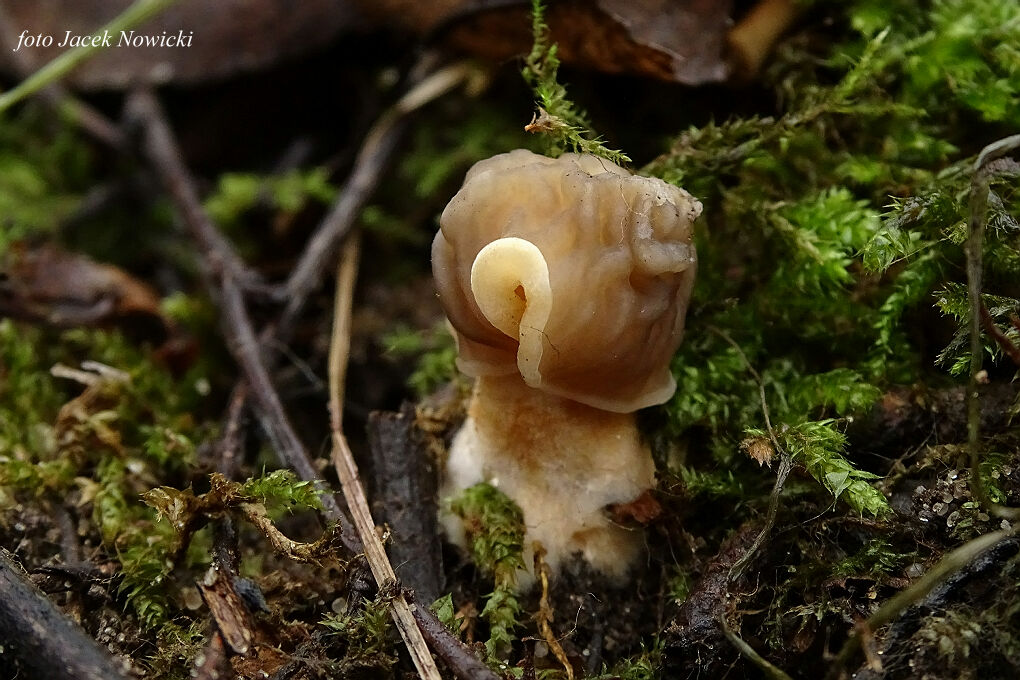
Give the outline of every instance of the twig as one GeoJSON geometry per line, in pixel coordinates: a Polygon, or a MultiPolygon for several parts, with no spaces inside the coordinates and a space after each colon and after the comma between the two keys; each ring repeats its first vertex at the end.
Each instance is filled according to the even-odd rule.
{"type": "MultiPolygon", "coordinates": [[[[324,487],[325,483],[321,478],[305,448],[292,426],[260,353],[258,342],[239,287],[229,276],[224,278],[222,290],[222,304],[224,316],[224,330],[230,351],[239,364],[251,387],[251,393],[261,416],[260,421],[276,450],[301,479],[312,481],[324,487]]],[[[358,552],[362,546],[353,541],[353,532],[334,495],[329,493],[322,496],[323,509],[328,518],[341,524],[343,543],[353,552],[358,552]]]]}
{"type": "Polygon", "coordinates": [[[249,391],[247,382],[241,380],[234,388],[230,397],[222,436],[216,447],[216,470],[226,478],[233,479],[240,465],[241,453],[245,429],[242,422],[246,409],[249,391]]]}
{"type": "MultiPolygon", "coordinates": [[[[216,277],[206,277],[212,297],[220,297],[225,316],[225,338],[241,368],[254,399],[260,422],[284,462],[296,472],[301,479],[325,486],[306,450],[290,424],[259,348],[274,338],[279,338],[287,333],[288,325],[275,334],[268,330],[257,339],[239,285],[224,271],[221,296],[216,277]]],[[[412,595],[406,596],[414,605],[410,611],[421,632],[435,651],[461,680],[497,680],[496,675],[483,664],[436,619],[435,615],[412,595]]],[[[333,494],[325,494],[322,499],[324,516],[329,520],[341,524],[343,544],[353,553],[360,553],[364,547],[333,494]]],[[[147,128],[161,122],[159,108],[142,106],[140,110],[147,128]]],[[[298,301],[299,309],[325,272],[313,272],[314,284],[291,296],[291,302],[298,301]]],[[[192,180],[182,164],[176,179],[190,186],[192,195],[197,197],[192,180]]],[[[149,154],[154,165],[166,165],[168,159],[166,154],[149,154]]],[[[179,193],[172,195],[182,213],[189,208],[181,202],[187,195],[179,193]]],[[[170,148],[179,158],[172,137],[168,137],[170,148]]],[[[164,167],[160,174],[166,179],[168,170],[164,167]]],[[[200,235],[192,228],[191,233],[196,240],[200,235]]],[[[206,258],[211,256],[209,250],[202,250],[206,258]]],[[[205,268],[215,271],[209,262],[205,268]]]]}
{"type": "MultiPolygon", "coordinates": [[[[330,421],[333,439],[332,458],[358,534],[364,546],[365,554],[377,585],[396,583],[396,577],[376,530],[354,460],[342,430],[342,389],[349,353],[353,291],[358,267],[359,241],[356,234],[347,241],[338,267],[333,327],[328,361],[330,421]]],[[[415,623],[404,595],[399,592],[392,602],[392,616],[413,660],[419,675],[424,680],[442,680],[438,670],[420,631],[415,623]]]]}
{"type": "Polygon", "coordinates": [[[830,667],[825,680],[837,680],[842,677],[844,668],[860,647],[863,635],[874,631],[893,620],[900,612],[919,601],[947,577],[964,567],[982,553],[1004,539],[1015,535],[1015,529],[1009,529],[989,533],[972,540],[944,556],[937,564],[911,585],[888,600],[868,619],[858,624],[856,629],[846,641],[830,667]]]}
{"type": "Polygon", "coordinates": [[[981,322],[988,334],[991,335],[1005,355],[1011,359],[1020,368],[1020,350],[998,327],[983,301],[980,301],[980,312],[981,322]]]}
{"type": "Polygon", "coordinates": [[[725,616],[720,616],[719,622],[722,628],[723,633],[733,646],[746,658],[757,666],[767,678],[774,680],[792,680],[791,676],[781,669],[773,664],[763,657],[746,642],[730,629],[726,621],[725,616]]]}
{"type": "Polygon", "coordinates": [[[793,459],[780,444],[771,423],[770,412],[766,397],[763,378],[753,366],[741,347],[728,334],[711,325],[708,329],[719,336],[736,350],[758,385],[761,407],[767,431],[773,446],[780,456],[776,479],[770,498],[765,520],[760,532],[751,546],[743,556],[732,565],[728,576],[731,582],[737,580],[756,555],[758,551],[767,539],[774,525],[778,510],[780,497],[787,479],[793,468],[793,459]]]}
{"type": "MultiPolygon", "coordinates": [[[[69,619],[29,581],[22,570],[13,562],[6,550],[0,550],[0,640],[4,640],[4,654],[16,658],[30,676],[58,680],[123,680],[127,678],[120,665],[93,639],[69,619]]],[[[9,660],[4,665],[11,671],[9,660]]]]}
{"type": "Polygon", "coordinates": [[[428,76],[408,92],[380,117],[368,133],[356,157],[352,173],[340,191],[338,200],[310,240],[286,284],[288,302],[281,317],[279,325],[285,328],[293,324],[310,295],[319,287],[338,251],[339,245],[350,230],[362,207],[372,193],[401,140],[408,115],[445,93],[477,76],[477,68],[466,62],[459,62],[438,70],[428,76]]]}
{"type": "Polygon", "coordinates": [[[539,577],[541,585],[541,592],[539,610],[536,616],[539,629],[550,650],[563,667],[568,680],[574,680],[574,671],[565,652],[556,637],[551,626],[553,619],[553,610],[549,603],[549,568],[544,559],[545,550],[539,542],[534,542],[534,571],[539,577]]]}
{"type": "Polygon", "coordinates": [[[992,172],[988,166],[995,160],[1020,147],[1020,135],[1012,135],[986,146],[975,161],[971,182],[968,236],[965,245],[968,297],[970,313],[970,370],[968,392],[968,445],[970,454],[971,478],[974,496],[989,513],[997,517],[1013,521],[1020,519],[1020,508],[1011,508],[993,502],[987,494],[980,472],[980,406],[978,395],[983,349],[981,334],[982,317],[981,312],[982,303],[981,299],[983,256],[983,244],[988,196],[992,172]]]}
{"type": "MultiPolygon", "coordinates": [[[[73,48],[62,53],[12,89],[0,96],[0,114],[23,99],[60,80],[75,68],[101,50],[102,46],[96,46],[90,43],[73,48]]],[[[177,0],[137,0],[133,4],[104,26],[97,30],[96,34],[106,31],[115,34],[143,23],[174,4],[177,0]]]]}

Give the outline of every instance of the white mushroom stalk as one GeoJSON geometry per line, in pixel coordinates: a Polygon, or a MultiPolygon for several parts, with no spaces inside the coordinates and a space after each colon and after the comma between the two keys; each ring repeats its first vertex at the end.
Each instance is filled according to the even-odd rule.
{"type": "MultiPolygon", "coordinates": [[[[576,553],[606,575],[623,576],[641,555],[642,535],[615,525],[604,512],[607,505],[631,502],[655,485],[653,460],[636,427],[634,411],[667,400],[677,389],[668,364],[679,343],[696,267],[691,228],[702,206],[685,191],[659,180],[634,176],[612,163],[591,156],[568,154],[554,160],[519,149],[475,164],[445,211],[433,247],[433,267],[440,298],[458,338],[458,367],[476,380],[466,422],[455,437],[447,463],[441,492],[449,497],[483,480],[498,487],[522,508],[527,529],[526,548],[536,540],[544,546],[552,569],[576,553]]],[[[443,517],[452,541],[464,543],[464,531],[456,517],[443,517]]]]}

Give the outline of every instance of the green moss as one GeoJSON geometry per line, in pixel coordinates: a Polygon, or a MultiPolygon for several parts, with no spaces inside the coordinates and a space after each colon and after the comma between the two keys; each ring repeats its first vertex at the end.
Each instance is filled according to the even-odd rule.
{"type": "Polygon", "coordinates": [[[390,635],[392,624],[389,602],[384,598],[380,597],[372,601],[365,602],[363,606],[355,612],[342,614],[330,614],[320,623],[341,641],[344,647],[342,666],[371,667],[375,673],[380,674],[386,672],[396,663],[397,659],[390,635]]]}
{"type": "Polygon", "coordinates": [[[545,134],[549,142],[548,154],[556,156],[567,150],[595,155],[619,164],[630,162],[630,158],[620,151],[609,149],[594,133],[585,113],[568,99],[565,86],[557,80],[559,63],[556,43],[550,43],[549,29],[545,21],[545,6],[542,0],[532,0],[532,20],[533,48],[526,58],[522,76],[533,92],[539,109],[532,127],[545,134]]]}
{"type": "Polygon", "coordinates": [[[470,543],[470,550],[474,561],[481,570],[493,578],[494,589],[487,599],[482,615],[489,624],[489,639],[485,646],[491,659],[504,659],[509,652],[510,646],[515,638],[512,632],[518,625],[521,607],[516,595],[517,569],[523,569],[523,543],[525,531],[522,512],[516,504],[498,489],[486,483],[481,483],[467,489],[451,503],[451,511],[463,519],[470,543]]]}
{"type": "Polygon", "coordinates": [[[0,256],[15,242],[33,236],[53,233],[61,220],[75,209],[90,179],[92,155],[88,146],[70,126],[59,123],[55,126],[40,104],[31,104],[22,109],[17,115],[5,114],[0,119],[0,224],[0,256]]]}
{"type": "Polygon", "coordinates": [[[322,491],[310,482],[300,481],[292,471],[280,469],[260,476],[247,479],[240,487],[239,493],[265,505],[271,513],[285,511],[291,512],[301,509],[322,509],[321,499],[322,491]]]}

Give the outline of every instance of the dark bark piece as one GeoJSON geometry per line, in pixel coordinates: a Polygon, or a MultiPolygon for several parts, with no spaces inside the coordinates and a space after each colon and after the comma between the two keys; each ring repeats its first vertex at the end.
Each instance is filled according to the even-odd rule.
{"type": "Polygon", "coordinates": [[[414,597],[410,598],[412,606],[412,614],[432,652],[444,662],[460,680],[497,680],[498,676],[476,657],[466,645],[453,636],[421,602],[414,597]]]}
{"type": "MultiPolygon", "coordinates": [[[[733,664],[738,655],[727,639],[720,622],[723,617],[729,616],[738,599],[735,595],[741,591],[744,576],[735,583],[730,583],[730,570],[752,546],[762,527],[747,522],[722,544],[717,554],[708,564],[702,576],[691,591],[677,615],[664,632],[664,653],[666,677],[676,678],[699,677],[699,672],[714,678],[710,669],[718,670],[721,666],[733,664]]],[[[748,568],[744,574],[754,571],[748,568]]]]}
{"type": "Polygon", "coordinates": [[[437,515],[437,473],[434,462],[415,423],[414,408],[406,404],[399,413],[374,412],[369,417],[368,436],[373,458],[376,491],[372,514],[389,526],[392,536],[388,549],[390,559],[402,585],[412,588],[423,602],[434,602],[443,590],[441,545],[437,515]]]}
{"type": "Polygon", "coordinates": [[[0,555],[0,638],[5,658],[15,657],[23,668],[32,671],[32,676],[52,680],[114,680],[127,678],[122,665],[115,660],[83,630],[72,622],[51,602],[31,584],[20,569],[10,560],[5,550],[0,555]]]}
{"type": "Polygon", "coordinates": [[[242,598],[233,587],[233,580],[226,570],[212,567],[203,581],[198,583],[198,587],[224,642],[233,653],[244,655],[249,651],[254,640],[253,620],[242,598]]]}

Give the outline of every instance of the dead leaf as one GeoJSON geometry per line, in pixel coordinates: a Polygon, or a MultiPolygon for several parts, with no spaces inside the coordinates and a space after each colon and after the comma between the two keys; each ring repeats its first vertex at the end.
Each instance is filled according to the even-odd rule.
{"type": "Polygon", "coordinates": [[[171,330],[173,324],[160,313],[160,297],[151,287],[116,267],[99,263],[85,256],[61,250],[52,246],[29,248],[22,246],[12,248],[0,265],[0,315],[59,327],[102,326],[138,317],[156,322],[165,333],[171,330]]]}
{"type": "MultiPolygon", "coordinates": [[[[731,72],[726,57],[726,37],[732,22],[732,0],[600,0],[596,2],[571,0],[549,5],[547,16],[552,41],[558,45],[558,56],[564,63],[609,73],[628,73],[692,85],[726,80],[731,72]]],[[[442,32],[448,43],[477,55],[501,61],[528,53],[532,43],[529,9],[525,4],[469,14],[463,13],[448,18],[442,32]]]]}
{"type": "Polygon", "coordinates": [[[647,490],[634,500],[627,503],[615,504],[608,506],[609,513],[615,523],[626,526],[637,524],[643,526],[649,524],[662,515],[663,509],[651,490],[647,490]]]}

